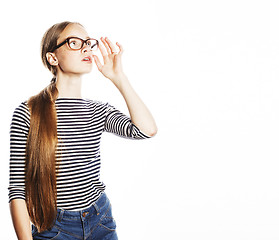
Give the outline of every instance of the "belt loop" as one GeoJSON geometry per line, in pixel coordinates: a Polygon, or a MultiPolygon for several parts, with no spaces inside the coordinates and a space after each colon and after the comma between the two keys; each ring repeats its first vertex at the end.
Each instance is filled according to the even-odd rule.
{"type": "Polygon", "coordinates": [[[60,223],[63,217],[64,211],[65,210],[61,209],[57,220],[58,220],[60,223]]]}
{"type": "Polygon", "coordinates": [[[96,214],[99,215],[99,210],[100,210],[97,204],[95,203],[93,203],[93,205],[96,211],[96,214]]]}
{"type": "Polygon", "coordinates": [[[98,215],[101,213],[99,213],[100,209],[98,205],[98,204],[102,197],[103,199],[103,197],[107,198],[105,192],[103,192],[100,196],[98,200],[93,203],[93,205],[96,211],[97,216],[98,215]]]}

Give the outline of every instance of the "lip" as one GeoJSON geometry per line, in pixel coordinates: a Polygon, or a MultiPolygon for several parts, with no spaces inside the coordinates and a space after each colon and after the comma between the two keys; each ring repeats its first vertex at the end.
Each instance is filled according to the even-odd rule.
{"type": "Polygon", "coordinates": [[[91,56],[87,56],[82,59],[83,62],[92,63],[92,57],[91,56]]]}

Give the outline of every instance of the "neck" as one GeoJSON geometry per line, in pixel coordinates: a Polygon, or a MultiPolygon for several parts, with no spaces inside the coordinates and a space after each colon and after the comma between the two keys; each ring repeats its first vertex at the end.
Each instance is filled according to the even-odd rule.
{"type": "Polygon", "coordinates": [[[82,98],[81,93],[81,86],[82,80],[80,75],[66,75],[58,74],[57,77],[56,86],[58,90],[59,94],[58,97],[61,98],[82,98]]]}

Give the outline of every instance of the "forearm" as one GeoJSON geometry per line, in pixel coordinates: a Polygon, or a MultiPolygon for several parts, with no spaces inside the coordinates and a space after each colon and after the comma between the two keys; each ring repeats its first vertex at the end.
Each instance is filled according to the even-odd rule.
{"type": "Polygon", "coordinates": [[[119,49],[118,53],[111,41],[107,38],[101,38],[101,42],[104,43],[99,45],[99,48],[104,60],[104,64],[102,64],[97,56],[93,55],[96,64],[99,70],[106,78],[110,79],[119,90],[126,102],[130,115],[132,122],[144,133],[149,136],[153,136],[157,133],[157,129],[156,124],[151,114],[148,109],[143,102],[139,97],[132,87],[122,69],[121,57],[123,53],[123,49],[120,43],[116,43],[119,49]]]}
{"type": "Polygon", "coordinates": [[[116,87],[118,88],[124,99],[128,108],[132,122],[144,133],[149,136],[154,136],[157,132],[157,127],[154,119],[152,115],[148,109],[131,85],[126,76],[122,76],[120,80],[114,82],[117,82],[116,87]]]}
{"type": "Polygon", "coordinates": [[[10,210],[13,223],[15,231],[19,240],[32,240],[32,236],[31,229],[30,220],[25,200],[19,199],[15,199],[10,202],[10,210]]]}

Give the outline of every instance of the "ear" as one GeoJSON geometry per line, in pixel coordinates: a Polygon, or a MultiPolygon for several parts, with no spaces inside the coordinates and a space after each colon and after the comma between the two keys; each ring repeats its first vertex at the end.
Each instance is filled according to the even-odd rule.
{"type": "Polygon", "coordinates": [[[50,65],[55,66],[59,65],[58,64],[58,60],[55,54],[56,53],[48,52],[46,54],[47,61],[48,61],[50,65]]]}

